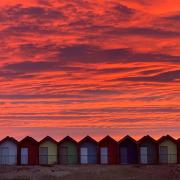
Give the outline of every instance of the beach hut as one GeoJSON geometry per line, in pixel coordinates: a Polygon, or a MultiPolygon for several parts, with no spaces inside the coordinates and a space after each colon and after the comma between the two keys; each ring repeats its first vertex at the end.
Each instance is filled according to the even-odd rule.
{"type": "Polygon", "coordinates": [[[39,164],[44,165],[48,165],[57,164],[57,142],[52,138],[48,136],[46,137],[39,142],[39,164]]]}
{"type": "Polygon", "coordinates": [[[106,137],[99,141],[99,153],[100,157],[99,155],[100,164],[117,164],[118,160],[118,145],[117,141],[115,141],[112,137],[108,136],[106,136],[106,137]]]}
{"type": "Polygon", "coordinates": [[[137,143],[136,140],[129,136],[125,136],[124,138],[119,141],[119,160],[120,164],[136,164],[138,159],[137,143]]]}
{"type": "Polygon", "coordinates": [[[163,136],[158,140],[159,154],[159,163],[164,164],[170,164],[177,163],[177,141],[172,137],[168,135],[164,136],[163,136]]]}
{"type": "Polygon", "coordinates": [[[140,164],[157,164],[158,160],[158,149],[156,140],[154,140],[151,136],[147,135],[148,136],[145,136],[138,141],[138,148],[139,160],[140,164]]]}
{"type": "Polygon", "coordinates": [[[58,146],[59,162],[61,164],[77,164],[78,162],[78,146],[77,142],[73,139],[70,137],[68,136],[66,137],[62,140],[59,142],[58,146]]]}
{"type": "Polygon", "coordinates": [[[80,160],[80,164],[96,164],[97,162],[97,157],[98,145],[96,141],[92,138],[89,136],[87,136],[79,142],[79,148],[80,160]]]}
{"type": "Polygon", "coordinates": [[[0,143],[0,165],[16,165],[17,163],[17,154],[18,144],[17,140],[16,140],[12,137],[7,136],[7,137],[1,140],[0,143]]]}
{"type": "Polygon", "coordinates": [[[18,151],[19,156],[18,154],[18,156],[19,164],[22,165],[37,165],[38,163],[38,142],[34,139],[31,137],[28,136],[26,137],[22,140],[19,142],[18,151]]]}

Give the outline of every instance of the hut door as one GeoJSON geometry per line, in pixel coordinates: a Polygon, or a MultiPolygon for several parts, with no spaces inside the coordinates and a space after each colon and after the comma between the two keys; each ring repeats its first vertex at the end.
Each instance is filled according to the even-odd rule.
{"type": "Polygon", "coordinates": [[[48,147],[40,147],[39,152],[40,155],[39,160],[40,162],[38,163],[43,164],[48,164],[48,147]]]}
{"type": "Polygon", "coordinates": [[[68,164],[68,147],[60,147],[60,163],[63,164],[68,164]]]}
{"type": "Polygon", "coordinates": [[[28,163],[28,148],[21,148],[21,164],[23,165],[27,165],[28,163]]]}
{"type": "Polygon", "coordinates": [[[101,159],[101,164],[108,164],[108,148],[104,148],[104,147],[100,149],[101,159]]]}
{"type": "Polygon", "coordinates": [[[1,159],[0,164],[5,165],[9,164],[9,148],[7,147],[4,147],[0,148],[0,157],[1,155],[0,161],[1,159]]]}
{"type": "Polygon", "coordinates": [[[159,151],[160,155],[160,163],[165,163],[163,164],[168,163],[168,147],[166,146],[160,146],[160,153],[159,151]]]}
{"type": "Polygon", "coordinates": [[[141,147],[140,150],[140,159],[142,164],[147,164],[148,162],[148,154],[147,147],[141,147]]]}
{"type": "Polygon", "coordinates": [[[127,147],[121,147],[120,152],[120,156],[121,164],[128,164],[128,158],[127,147]]]}
{"type": "Polygon", "coordinates": [[[80,150],[81,158],[81,164],[87,164],[88,162],[88,149],[84,147],[83,146],[80,150]]]}

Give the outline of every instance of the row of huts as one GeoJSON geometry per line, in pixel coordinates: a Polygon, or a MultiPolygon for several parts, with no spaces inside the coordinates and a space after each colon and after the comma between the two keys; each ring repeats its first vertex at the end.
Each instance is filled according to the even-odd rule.
{"type": "Polygon", "coordinates": [[[0,165],[34,165],[69,164],[138,164],[136,163],[145,164],[158,164],[156,163],[165,164],[180,163],[180,140],[177,140],[170,136],[169,135],[161,137],[158,141],[154,140],[151,136],[147,135],[142,138],[138,141],[134,140],[132,137],[128,136],[125,137],[118,142],[111,137],[107,136],[98,142],[89,136],[83,138],[80,142],[76,142],[75,140],[68,136],[59,142],[48,136],[43,139],[39,142],[32,138],[28,136],[19,142],[11,137],[7,137],[0,141],[0,165]]]}

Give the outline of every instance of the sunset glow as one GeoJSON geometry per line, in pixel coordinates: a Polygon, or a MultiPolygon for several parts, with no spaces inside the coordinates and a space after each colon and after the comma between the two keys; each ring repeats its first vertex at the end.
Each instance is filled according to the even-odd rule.
{"type": "Polygon", "coordinates": [[[159,0],[155,1],[143,0],[54,0],[3,0],[0,4],[0,120],[0,138],[8,135],[21,139],[28,134],[39,140],[48,134],[58,140],[67,135],[72,135],[76,140],[80,139],[88,134],[97,139],[101,138],[108,134],[118,140],[128,134],[137,139],[149,133],[156,139],[165,134],[170,134],[176,138],[180,136],[180,0],[159,0]]]}

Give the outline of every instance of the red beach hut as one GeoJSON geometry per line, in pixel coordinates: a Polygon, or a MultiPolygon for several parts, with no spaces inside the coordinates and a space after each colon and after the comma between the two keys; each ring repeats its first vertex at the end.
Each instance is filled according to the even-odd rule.
{"type": "Polygon", "coordinates": [[[112,137],[108,136],[106,136],[106,137],[102,139],[99,143],[99,158],[100,164],[117,164],[118,160],[118,145],[117,141],[115,141],[112,137]]]}
{"type": "Polygon", "coordinates": [[[37,165],[38,163],[38,142],[34,139],[31,137],[28,136],[26,137],[22,140],[19,142],[18,155],[18,161],[20,165],[37,165]]]}

